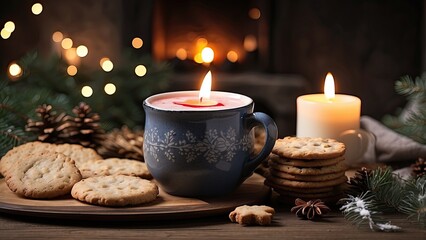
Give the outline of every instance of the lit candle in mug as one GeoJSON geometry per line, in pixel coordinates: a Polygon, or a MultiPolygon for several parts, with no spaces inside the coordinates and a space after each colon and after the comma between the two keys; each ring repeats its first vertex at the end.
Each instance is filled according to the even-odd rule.
{"type": "Polygon", "coordinates": [[[235,190],[264,160],[270,153],[275,143],[278,133],[276,125],[271,117],[261,112],[253,112],[254,102],[249,96],[228,92],[211,91],[208,83],[198,91],[186,91],[168,92],[154,95],[145,99],[143,106],[146,114],[143,148],[145,161],[150,172],[163,191],[173,195],[189,197],[212,196],[222,196],[235,190]],[[253,146],[254,140],[253,127],[261,125],[265,131],[265,144],[256,156],[253,156],[253,146]],[[203,94],[205,88],[209,90],[207,95],[203,94]]]}
{"type": "Polygon", "coordinates": [[[341,134],[347,130],[358,130],[360,127],[360,118],[361,100],[357,97],[349,95],[339,94],[335,94],[334,85],[334,80],[332,74],[328,73],[325,81],[324,94],[312,94],[300,96],[297,99],[297,137],[317,137],[338,139],[341,134]]]}
{"type": "Polygon", "coordinates": [[[204,78],[198,96],[198,98],[190,98],[182,100],[177,100],[173,102],[175,104],[184,106],[189,107],[208,107],[219,106],[223,106],[223,104],[210,98],[211,93],[212,77],[211,72],[209,71],[204,78]]]}

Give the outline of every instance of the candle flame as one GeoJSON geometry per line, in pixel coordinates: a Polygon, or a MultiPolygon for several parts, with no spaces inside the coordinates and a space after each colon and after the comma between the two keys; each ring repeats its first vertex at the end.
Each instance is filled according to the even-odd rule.
{"type": "Polygon", "coordinates": [[[327,100],[331,100],[335,98],[335,90],[334,79],[331,73],[329,72],[326,76],[324,86],[324,93],[327,100]]]}
{"type": "Polygon", "coordinates": [[[212,82],[212,78],[211,71],[209,71],[205,76],[203,81],[199,92],[199,96],[200,102],[207,99],[207,101],[210,97],[211,88],[212,82]]]}

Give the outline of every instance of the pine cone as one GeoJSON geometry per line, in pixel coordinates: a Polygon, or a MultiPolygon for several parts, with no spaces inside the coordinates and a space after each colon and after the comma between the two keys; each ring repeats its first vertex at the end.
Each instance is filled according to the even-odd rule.
{"type": "Polygon", "coordinates": [[[359,170],[357,170],[354,177],[350,178],[349,183],[349,188],[348,193],[355,196],[360,194],[360,193],[368,191],[369,189],[368,179],[372,171],[373,170],[363,167],[359,170]]]}
{"type": "Polygon", "coordinates": [[[105,138],[101,145],[97,149],[98,153],[105,158],[110,158],[114,157],[121,158],[133,159],[137,160],[144,161],[143,154],[143,131],[131,131],[128,127],[124,126],[120,130],[116,129],[109,133],[105,135],[105,138]]]}
{"type": "Polygon", "coordinates": [[[100,126],[99,122],[101,117],[96,113],[91,113],[92,110],[90,106],[83,102],[81,102],[78,106],[74,107],[72,111],[76,117],[70,117],[68,123],[63,125],[64,128],[67,129],[60,137],[66,139],[70,143],[79,144],[85,147],[95,148],[100,145],[104,138],[104,130],[100,126]]]}
{"type": "Polygon", "coordinates": [[[64,133],[65,129],[63,126],[64,122],[66,122],[67,117],[65,113],[62,113],[58,115],[53,110],[53,106],[46,104],[44,104],[35,109],[37,115],[41,118],[38,120],[28,119],[27,123],[25,127],[25,131],[34,132],[38,135],[37,139],[40,141],[54,143],[58,142],[61,137],[59,136],[64,133]]]}
{"type": "Polygon", "coordinates": [[[424,158],[419,157],[417,161],[412,165],[412,168],[414,173],[417,177],[421,177],[425,175],[426,173],[426,163],[424,158]]]}
{"type": "Polygon", "coordinates": [[[326,206],[324,202],[319,199],[313,200],[306,202],[301,199],[297,198],[295,201],[295,206],[291,210],[291,212],[296,214],[297,216],[301,218],[305,218],[311,220],[315,218],[316,216],[320,216],[329,212],[330,208],[326,206]]]}

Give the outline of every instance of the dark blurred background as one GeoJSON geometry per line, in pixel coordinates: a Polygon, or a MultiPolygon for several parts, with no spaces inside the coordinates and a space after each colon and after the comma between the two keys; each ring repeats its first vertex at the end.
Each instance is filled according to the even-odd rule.
{"type": "MultiPolygon", "coordinates": [[[[424,42],[424,26],[425,4],[420,0],[329,0],[325,1],[303,0],[246,0],[224,1],[190,0],[175,1],[171,0],[142,1],[136,0],[107,0],[39,1],[44,8],[40,15],[31,14],[31,8],[36,1],[0,1],[0,28],[8,21],[13,21],[16,27],[9,37],[0,39],[0,71],[7,72],[9,64],[35,49],[43,56],[56,53],[68,59],[59,43],[52,40],[53,33],[58,31],[73,40],[74,46],[85,45],[88,50],[87,56],[81,58],[73,65],[83,65],[87,68],[99,68],[100,59],[107,56],[115,63],[122,61],[124,52],[129,48],[136,54],[150,56],[155,62],[168,62],[173,69],[167,90],[181,90],[198,89],[206,69],[212,69],[214,76],[214,89],[245,93],[256,100],[256,110],[268,112],[277,121],[282,135],[295,134],[295,100],[297,96],[308,93],[322,92],[325,75],[331,71],[336,82],[336,92],[359,96],[362,100],[362,114],[380,119],[386,114],[391,114],[405,103],[405,99],[394,92],[394,82],[404,75],[419,76],[426,68],[424,42]],[[205,46],[214,50],[215,57],[212,63],[197,63],[197,56],[205,46]],[[132,47],[132,40],[136,37],[143,39],[143,46],[139,48],[132,47]]],[[[78,74],[72,77],[78,79],[78,74]]]]}

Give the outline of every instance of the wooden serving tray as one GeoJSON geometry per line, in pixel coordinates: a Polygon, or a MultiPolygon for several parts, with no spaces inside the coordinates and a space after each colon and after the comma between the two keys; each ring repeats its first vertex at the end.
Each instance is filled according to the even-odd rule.
{"type": "Polygon", "coordinates": [[[19,197],[8,188],[4,179],[0,179],[0,212],[21,215],[54,218],[68,219],[117,221],[124,220],[164,220],[190,218],[195,218],[228,213],[238,206],[246,204],[257,204],[262,202],[270,195],[270,188],[263,184],[264,178],[257,174],[252,174],[236,191],[229,195],[223,197],[200,199],[179,197],[170,195],[161,190],[158,198],[153,202],[139,206],[114,208],[97,206],[83,203],[68,196],[62,198],[50,200],[36,200],[19,197]]]}

